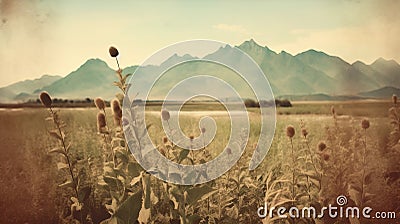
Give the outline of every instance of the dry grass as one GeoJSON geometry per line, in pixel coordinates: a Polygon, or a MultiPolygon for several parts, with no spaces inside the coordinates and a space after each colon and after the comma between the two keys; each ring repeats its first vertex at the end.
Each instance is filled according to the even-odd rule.
{"type": "MultiPolygon", "coordinates": [[[[45,152],[57,144],[46,133],[50,128],[43,120],[47,115],[46,111],[35,109],[24,109],[15,111],[9,110],[0,111],[0,120],[2,127],[0,135],[1,153],[1,199],[2,219],[8,222],[19,223],[27,222],[31,223],[58,222],[69,213],[68,191],[58,188],[58,184],[62,183],[64,177],[56,171],[56,159],[45,152]]],[[[296,133],[293,137],[293,146],[295,151],[305,147],[300,130],[301,124],[306,124],[308,133],[307,139],[312,149],[315,149],[319,141],[328,137],[324,127],[336,125],[331,116],[327,115],[280,115],[273,144],[267,157],[255,173],[247,174],[256,185],[256,176],[272,172],[277,179],[280,173],[286,173],[284,169],[279,171],[275,168],[287,158],[290,147],[286,134],[286,126],[290,124],[296,129],[296,133]]],[[[61,115],[67,124],[66,132],[73,144],[72,154],[77,157],[89,156],[95,159],[102,160],[102,153],[95,120],[97,109],[61,109],[61,115]]],[[[374,151],[373,155],[383,161],[388,140],[389,124],[389,119],[383,114],[377,117],[370,117],[370,126],[367,133],[368,137],[368,151],[374,151]]],[[[263,204],[264,192],[248,188],[244,188],[244,193],[240,198],[242,204],[234,204],[241,212],[247,215],[234,220],[247,220],[251,215],[253,222],[260,221],[255,216],[257,207],[263,204]],[[256,199],[250,207],[248,202],[250,196],[256,199]]],[[[239,169],[235,168],[214,183],[221,192],[227,191],[220,199],[215,195],[210,198],[211,213],[218,214],[218,201],[234,197],[230,192],[235,192],[234,187],[229,181],[225,183],[227,175],[236,176],[239,169]]],[[[216,141],[209,146],[209,150],[215,155],[219,154],[219,150],[226,142],[230,127],[227,123],[227,117],[217,116],[218,131],[216,141]]],[[[362,117],[344,117],[339,116],[337,121],[344,131],[352,132],[357,128],[361,130],[361,123],[362,117]]],[[[198,127],[198,117],[194,116],[182,117],[181,123],[185,133],[189,134],[200,135],[200,131],[198,127]]],[[[153,124],[150,133],[157,143],[161,143],[163,134],[161,130],[160,117],[150,113],[148,121],[153,124]]],[[[257,114],[252,112],[251,121],[252,129],[248,146],[246,150],[251,154],[253,145],[258,137],[259,132],[255,131],[259,125],[257,114]]],[[[387,186],[384,182],[374,182],[370,188],[371,192],[387,186]]],[[[108,123],[112,125],[112,118],[110,109],[106,109],[108,123]]],[[[249,157],[245,157],[239,162],[240,166],[246,167],[249,157]]],[[[197,207],[204,208],[204,201],[189,209],[188,212],[197,207]]],[[[226,215],[232,216],[235,212],[225,208],[226,215]]],[[[206,210],[201,210],[200,214],[208,217],[206,210]]],[[[377,161],[368,167],[378,166],[377,161]]],[[[385,168],[381,167],[379,171],[383,172],[385,168]]],[[[377,203],[384,209],[383,203],[377,203]]],[[[156,183],[161,184],[158,180],[152,180],[156,183]]],[[[382,176],[376,179],[382,181],[382,176]]],[[[328,148],[332,146],[327,142],[328,148]]],[[[153,205],[153,210],[158,206],[153,205]]],[[[324,108],[330,108],[327,104],[324,108]]],[[[387,197],[385,201],[391,201],[387,197]]],[[[341,108],[336,110],[341,112],[341,108]]]]}

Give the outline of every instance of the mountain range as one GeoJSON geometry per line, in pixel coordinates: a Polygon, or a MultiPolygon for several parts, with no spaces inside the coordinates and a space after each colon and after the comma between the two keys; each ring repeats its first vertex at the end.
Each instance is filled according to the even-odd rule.
{"type": "MultiPolygon", "coordinates": [[[[370,65],[357,61],[351,64],[336,56],[332,56],[320,51],[310,50],[294,55],[288,53],[284,51],[277,53],[265,46],[261,46],[252,39],[243,43],[237,47],[249,55],[260,67],[268,78],[275,96],[284,96],[289,98],[312,99],[322,99],[329,100],[334,98],[345,99],[370,98],[386,98],[395,93],[400,94],[400,66],[396,61],[379,58],[370,65]]],[[[76,70],[63,77],[46,75],[38,79],[18,82],[0,89],[0,102],[19,102],[37,98],[37,94],[41,91],[47,91],[54,97],[68,99],[75,99],[92,98],[100,96],[107,100],[113,98],[118,90],[112,83],[116,80],[115,71],[108,66],[105,62],[99,59],[89,59],[76,70]]],[[[173,73],[166,78],[159,80],[161,89],[153,95],[165,93],[187,74],[200,73],[208,69],[213,69],[212,65],[204,67],[199,66],[195,63],[185,63],[178,69],[179,73],[173,73]]],[[[175,63],[197,58],[187,55],[180,56],[175,54],[159,65],[148,65],[140,69],[140,81],[149,82],[152,75],[164,70],[175,63]]],[[[206,59],[220,58],[229,55],[229,59],[236,63],[240,63],[240,57],[233,54],[232,47],[226,46],[204,57],[206,59]]],[[[223,70],[214,70],[225,80],[234,85],[240,86],[237,79],[223,70]]],[[[134,73],[138,66],[131,66],[124,69],[124,73],[134,73]]],[[[199,83],[199,85],[206,85],[206,83],[199,83]]]]}

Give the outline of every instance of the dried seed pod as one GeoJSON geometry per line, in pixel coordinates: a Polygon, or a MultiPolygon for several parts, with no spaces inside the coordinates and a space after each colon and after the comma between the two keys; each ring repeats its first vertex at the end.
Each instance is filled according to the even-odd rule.
{"type": "Polygon", "coordinates": [[[165,109],[161,111],[161,116],[163,120],[168,121],[170,118],[170,113],[166,110],[165,109]]]}
{"type": "Polygon", "coordinates": [[[98,131],[99,133],[103,133],[105,132],[106,122],[105,114],[102,112],[98,112],[97,117],[97,125],[98,131]]]}
{"type": "Polygon", "coordinates": [[[292,138],[295,134],[295,130],[293,126],[292,125],[288,125],[286,129],[286,135],[290,138],[292,138]]]}
{"type": "Polygon", "coordinates": [[[229,156],[230,154],[231,156],[232,152],[231,148],[227,147],[229,148],[226,148],[226,151],[229,156]]]}
{"type": "Polygon", "coordinates": [[[302,127],[301,132],[304,137],[307,137],[308,133],[306,129],[304,127],[303,129],[302,127]]]}
{"type": "Polygon", "coordinates": [[[94,102],[96,106],[99,110],[104,110],[106,106],[105,102],[102,98],[98,97],[94,100],[94,102]]]}
{"type": "Polygon", "coordinates": [[[321,141],[320,143],[319,141],[317,148],[318,146],[318,150],[321,152],[324,151],[327,147],[325,143],[321,141]]]}
{"type": "Polygon", "coordinates": [[[205,134],[204,133],[206,132],[206,128],[204,127],[201,128],[201,133],[205,134]]]}
{"type": "Polygon", "coordinates": [[[361,123],[362,128],[364,129],[368,129],[370,127],[370,123],[368,119],[363,119],[361,123]]]}
{"type": "Polygon", "coordinates": [[[112,99],[111,106],[112,110],[115,124],[117,125],[121,125],[122,113],[122,111],[119,100],[118,99],[114,99],[113,101],[112,99]]]}
{"type": "Polygon", "coordinates": [[[331,111],[332,115],[336,115],[336,112],[334,106],[331,106],[331,111]]]}
{"type": "Polygon", "coordinates": [[[165,135],[162,139],[162,141],[165,145],[168,141],[168,139],[165,135]]]}
{"type": "Polygon", "coordinates": [[[114,47],[112,45],[109,49],[109,53],[111,57],[117,57],[119,54],[118,50],[114,47]]]}
{"type": "Polygon", "coordinates": [[[46,108],[50,108],[52,104],[52,100],[50,96],[47,92],[41,92],[39,96],[41,102],[46,108]]]}
{"type": "Polygon", "coordinates": [[[189,137],[190,140],[192,141],[194,139],[194,135],[192,133],[189,137]]]}

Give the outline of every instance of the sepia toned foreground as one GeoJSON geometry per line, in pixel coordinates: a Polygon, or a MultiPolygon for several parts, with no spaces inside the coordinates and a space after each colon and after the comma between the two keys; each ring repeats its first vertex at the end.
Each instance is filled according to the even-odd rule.
{"type": "MultiPolygon", "coordinates": [[[[54,127],[52,123],[43,121],[48,115],[47,111],[38,109],[0,110],[1,134],[1,200],[2,220],[15,223],[69,223],[73,222],[98,223],[111,217],[117,217],[122,220],[133,216],[135,209],[143,222],[167,223],[171,222],[204,223],[269,223],[268,217],[261,219],[257,216],[257,209],[266,202],[269,207],[275,206],[298,207],[313,205],[318,206],[333,204],[339,195],[346,195],[349,200],[349,205],[370,206],[376,211],[398,211],[399,205],[399,117],[400,113],[397,104],[387,102],[387,113],[380,116],[353,116],[343,115],[338,105],[331,111],[325,103],[319,107],[325,114],[311,114],[279,115],[274,141],[267,157],[261,166],[254,171],[248,171],[248,162],[256,146],[258,121],[256,109],[250,112],[251,130],[246,152],[237,165],[221,177],[211,182],[197,186],[177,186],[163,182],[142,171],[140,166],[135,165],[133,157],[128,151],[123,155],[112,157],[112,152],[119,153],[115,139],[119,132],[119,124],[113,122],[114,115],[109,107],[104,110],[108,133],[100,133],[96,123],[97,109],[55,109],[66,125],[63,129],[68,143],[72,143],[68,152],[74,178],[79,178],[79,186],[64,186],[71,178],[63,156],[48,152],[61,144],[59,139],[48,134],[54,127]],[[115,174],[119,164],[123,164],[124,155],[128,164],[125,175],[115,174]],[[119,202],[112,198],[119,195],[127,194],[119,202]],[[126,214],[119,215],[117,211],[121,211],[127,205],[126,214]]],[[[217,156],[226,142],[229,134],[229,117],[216,115],[218,131],[214,142],[195,154],[187,153],[171,145],[163,132],[161,124],[161,113],[151,112],[145,120],[151,125],[149,132],[160,151],[173,160],[183,163],[201,163],[217,156]]],[[[202,134],[197,125],[201,114],[187,115],[182,117],[181,126],[187,136],[198,136],[202,134]]],[[[275,223],[310,223],[314,220],[286,219],[276,219],[275,223]]],[[[350,220],[315,219],[321,223],[349,223],[350,220]]],[[[356,113],[369,114],[368,108],[361,110],[355,107],[356,113]]],[[[369,220],[358,220],[362,223],[369,223],[369,220]]],[[[299,109],[294,105],[293,110],[299,109]]]]}

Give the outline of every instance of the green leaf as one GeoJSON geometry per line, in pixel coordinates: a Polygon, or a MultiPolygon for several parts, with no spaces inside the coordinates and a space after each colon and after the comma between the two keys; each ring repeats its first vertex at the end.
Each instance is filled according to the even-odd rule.
{"type": "Polygon", "coordinates": [[[142,197],[143,191],[139,191],[131,195],[117,208],[115,212],[114,217],[116,217],[122,221],[127,224],[132,224],[136,222],[138,218],[142,205],[142,197]]]}
{"type": "Polygon", "coordinates": [[[145,196],[144,204],[144,208],[149,209],[151,204],[150,201],[151,192],[150,179],[150,175],[148,174],[143,174],[142,179],[142,183],[145,196]]]}
{"type": "Polygon", "coordinates": [[[350,188],[349,191],[350,198],[354,201],[357,206],[360,206],[361,204],[361,193],[358,191],[352,188],[350,188]]]}
{"type": "Polygon", "coordinates": [[[190,205],[191,205],[195,204],[198,200],[202,200],[208,197],[217,192],[217,189],[215,189],[207,185],[201,185],[203,186],[199,186],[193,187],[187,190],[188,195],[187,199],[187,203],[190,205]]]}
{"type": "Polygon", "coordinates": [[[195,214],[193,215],[192,215],[187,218],[190,224],[199,224],[202,219],[199,215],[195,214]]]}
{"type": "Polygon", "coordinates": [[[106,182],[110,189],[117,189],[119,188],[117,187],[122,185],[122,182],[118,179],[114,177],[108,176],[103,176],[104,181],[106,182]]]}
{"type": "Polygon", "coordinates": [[[364,183],[366,185],[367,185],[371,183],[372,182],[372,178],[373,172],[369,172],[366,176],[365,174],[364,183]]]}
{"type": "Polygon", "coordinates": [[[91,187],[89,186],[85,186],[87,187],[80,188],[78,191],[78,198],[79,202],[83,203],[84,202],[87,200],[91,192],[91,187]]]}
{"type": "Polygon", "coordinates": [[[67,154],[65,152],[65,151],[58,147],[52,149],[47,153],[51,154],[52,153],[57,153],[65,155],[63,156],[67,156],[67,154]]]}
{"type": "Polygon", "coordinates": [[[57,165],[57,169],[59,170],[64,169],[69,167],[68,164],[62,162],[58,162],[57,165]]]}
{"type": "Polygon", "coordinates": [[[130,185],[133,186],[138,183],[141,179],[142,178],[142,174],[139,174],[139,176],[135,177],[131,180],[130,185]]]}
{"type": "Polygon", "coordinates": [[[66,187],[64,188],[71,187],[73,188],[74,186],[73,182],[71,180],[67,180],[67,181],[59,185],[59,187],[63,188],[66,187]]]}
{"type": "Polygon", "coordinates": [[[178,160],[178,163],[182,162],[186,157],[187,159],[188,153],[189,155],[189,150],[184,149],[180,152],[178,160]]]}
{"type": "Polygon", "coordinates": [[[113,85],[118,87],[121,88],[122,88],[122,86],[120,82],[118,82],[114,81],[113,85]]]}
{"type": "Polygon", "coordinates": [[[51,136],[60,140],[62,140],[62,138],[60,134],[56,131],[52,130],[53,131],[49,131],[49,133],[51,136]]]}
{"type": "Polygon", "coordinates": [[[143,169],[138,163],[134,162],[129,162],[128,165],[128,175],[132,177],[136,177],[140,175],[140,174],[143,169]]]}

